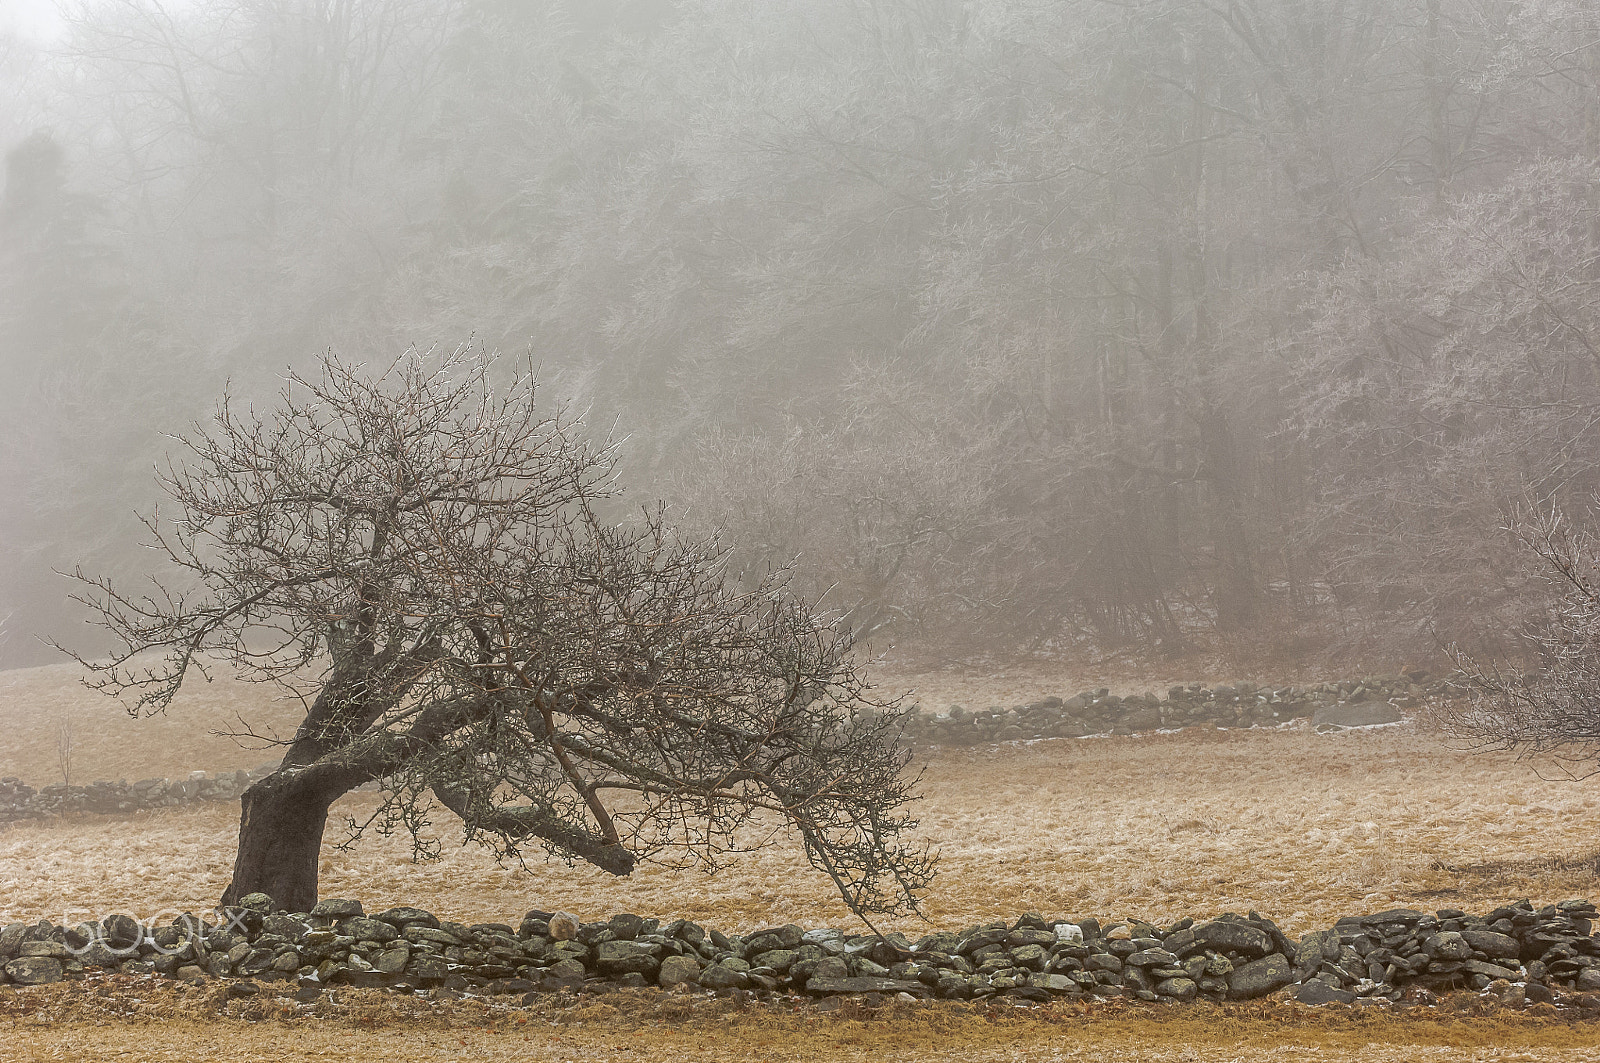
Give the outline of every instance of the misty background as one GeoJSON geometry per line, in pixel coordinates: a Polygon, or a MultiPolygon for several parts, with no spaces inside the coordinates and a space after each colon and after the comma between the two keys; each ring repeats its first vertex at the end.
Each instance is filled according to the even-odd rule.
{"type": "Polygon", "coordinates": [[[1239,644],[1296,654],[1420,654],[1447,640],[1503,641],[1543,600],[1504,524],[1518,505],[1591,505],[1600,411],[1600,12],[1587,0],[213,0],[97,0],[62,8],[0,0],[0,601],[6,666],[58,660],[34,635],[89,641],[56,568],[134,575],[148,563],[135,513],[158,500],[150,468],[224,390],[268,402],[287,367],[311,368],[327,349],[384,364],[406,348],[473,343],[539,364],[546,394],[626,439],[624,469],[635,502],[663,496],[691,529],[725,528],[739,565],[755,569],[798,555],[798,579],[872,639],[979,648],[1160,652],[1239,644]]]}

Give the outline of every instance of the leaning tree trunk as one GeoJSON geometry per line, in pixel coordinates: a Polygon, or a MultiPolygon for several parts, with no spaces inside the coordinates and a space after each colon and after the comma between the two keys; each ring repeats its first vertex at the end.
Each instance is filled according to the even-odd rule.
{"type": "Polygon", "coordinates": [[[222,898],[223,905],[236,905],[246,895],[259,892],[270,896],[277,908],[293,912],[309,912],[317,902],[320,849],[329,807],[339,795],[305,785],[298,773],[280,770],[250,786],[243,794],[238,847],[233,878],[222,898]]]}

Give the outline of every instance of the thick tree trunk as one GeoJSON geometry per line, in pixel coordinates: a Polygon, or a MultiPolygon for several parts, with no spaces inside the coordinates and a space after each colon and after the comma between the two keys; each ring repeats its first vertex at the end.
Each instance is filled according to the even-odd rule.
{"type": "Polygon", "coordinates": [[[251,893],[262,892],[271,897],[276,907],[293,912],[308,912],[317,902],[320,848],[329,807],[337,795],[301,784],[298,772],[279,771],[250,786],[243,794],[238,847],[233,878],[222,898],[223,905],[233,905],[251,893]]]}

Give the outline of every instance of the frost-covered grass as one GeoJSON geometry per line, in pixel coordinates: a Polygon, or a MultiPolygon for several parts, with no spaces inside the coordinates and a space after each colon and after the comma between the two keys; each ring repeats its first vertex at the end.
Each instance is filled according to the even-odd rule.
{"type": "MultiPolygon", "coordinates": [[[[1531,765],[1503,756],[1475,756],[1449,749],[1430,733],[1401,726],[1323,735],[1302,731],[1193,731],[933,752],[927,760],[920,813],[924,837],[942,852],[941,875],[925,906],[931,924],[953,928],[1033,909],[1050,916],[1137,915],[1154,921],[1256,907],[1296,930],[1320,929],[1343,915],[1397,906],[1483,908],[1524,896],[1545,900],[1596,893],[1593,823],[1600,821],[1600,782],[1542,780],[1531,765]]],[[[343,833],[331,822],[322,873],[322,895],[357,897],[378,908],[409,902],[466,920],[511,920],[530,908],[568,908],[589,919],[624,910],[691,918],[732,929],[792,921],[814,926],[850,922],[836,897],[785,837],[738,857],[718,876],[648,867],[621,881],[589,868],[538,858],[529,872],[498,867],[484,851],[451,844],[449,813],[439,812],[443,859],[416,866],[403,839],[368,837],[349,853],[331,847],[343,833]]],[[[232,803],[126,817],[23,824],[0,833],[0,918],[59,918],[66,909],[201,910],[214,903],[229,879],[238,808],[232,803]]],[[[214,764],[231,745],[215,737],[199,752],[176,739],[260,695],[258,688],[216,684],[160,720],[130,722],[102,709],[120,737],[101,736],[75,760],[91,772],[115,763],[141,765],[130,776],[214,764]]],[[[66,678],[64,670],[8,673],[0,710],[11,725],[48,712],[50,703],[30,696],[66,678]]],[[[45,771],[28,761],[54,752],[24,743],[8,747],[28,778],[45,771]]],[[[353,794],[335,810],[361,819],[374,798],[353,794]]],[[[246,762],[259,762],[264,753],[232,751],[246,762]]],[[[912,918],[897,925],[913,934],[923,925],[912,918]]]]}
{"type": "MultiPolygon", "coordinates": [[[[1050,916],[1135,915],[1156,921],[1256,907],[1297,932],[1326,926],[1339,916],[1398,906],[1482,910],[1507,900],[1596,896],[1594,823],[1600,822],[1600,779],[1578,783],[1541,779],[1527,762],[1449,750],[1430,734],[1406,725],[1320,736],[1306,731],[1199,731],[934,752],[927,760],[921,809],[925,837],[942,851],[942,874],[926,904],[930,924],[951,929],[1033,908],[1050,916]]],[[[1348,1060],[1600,1059],[1591,1033],[1524,1019],[1449,1025],[1348,1019],[1321,1026],[1201,1012],[1180,1020],[1160,1008],[1139,1020],[1098,1017],[1087,1025],[979,1018],[958,1010],[861,1022],[832,1015],[809,1019],[709,1016],[663,1027],[652,1003],[632,1019],[625,1011],[566,1026],[462,1014],[448,1029],[429,1018],[420,1030],[350,1016],[294,1026],[299,1051],[348,1058],[588,1058],[625,1052],[638,1059],[1104,1059],[1207,1060],[1317,1058],[1348,1060]]],[[[402,840],[370,837],[349,853],[325,850],[321,893],[363,899],[371,909],[413,903],[465,921],[511,919],[532,907],[570,909],[589,919],[624,911],[687,917],[732,930],[795,921],[809,926],[850,924],[827,884],[788,842],[761,846],[715,877],[646,867],[627,880],[540,859],[529,872],[498,868],[482,850],[448,845],[436,864],[413,865],[402,840]]],[[[119,908],[143,915],[209,908],[229,880],[238,809],[232,803],[124,817],[95,817],[21,825],[0,832],[0,920],[78,918],[119,908]]],[[[261,708],[259,689],[224,683],[198,689],[164,719],[130,722],[71,687],[66,668],[0,673],[0,724],[21,738],[6,745],[7,772],[47,782],[54,755],[49,716],[64,705],[97,712],[105,733],[79,738],[80,778],[180,773],[188,768],[256,764],[268,756],[204,734],[229,713],[261,708]]],[[[0,990],[0,1027],[14,1026],[20,1036],[0,1039],[0,1059],[46,1057],[70,1044],[73,1058],[148,1058],[160,1058],[140,1022],[64,1011],[42,1027],[0,990]]],[[[239,1021],[234,1003],[224,1015],[159,1008],[153,1015],[182,1033],[184,1058],[279,1059],[288,1029],[239,1021]]],[[[901,676],[938,707],[988,690],[979,678],[901,676]]],[[[1001,704],[1074,688],[1075,677],[1021,675],[992,700],[1001,704]]],[[[355,794],[338,809],[357,817],[374,799],[355,794]]],[[[916,935],[925,924],[902,919],[898,927],[916,935]]]]}

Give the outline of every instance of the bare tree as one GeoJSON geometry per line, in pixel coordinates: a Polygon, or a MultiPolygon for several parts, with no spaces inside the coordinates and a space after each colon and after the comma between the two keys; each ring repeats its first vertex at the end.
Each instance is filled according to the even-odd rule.
{"type": "Polygon", "coordinates": [[[56,736],[56,748],[58,767],[61,773],[63,785],[71,786],[71,769],[76,727],[70,718],[63,718],[57,721],[56,736]]]}
{"type": "Polygon", "coordinates": [[[902,843],[912,791],[892,705],[873,700],[852,662],[849,635],[787,590],[781,574],[745,591],[731,588],[717,542],[679,539],[659,507],[621,524],[601,511],[616,496],[613,447],[585,441],[575,420],[536,412],[531,375],[494,387],[491,359],[464,350],[436,362],[413,352],[369,379],[359,368],[330,357],[320,381],[292,375],[277,410],[263,418],[222,403],[211,427],[182,441],[189,455],[161,476],[180,513],[146,520],[154,545],[180,576],[141,594],[83,574],[86,600],[125,647],[108,663],[93,664],[97,687],[124,698],[133,714],[161,711],[191,672],[206,673],[220,657],[253,679],[290,686],[308,706],[279,769],[243,794],[238,856],[225,904],[260,890],[294,911],[315,903],[319,849],[330,804],[359,785],[382,780],[387,797],[366,825],[409,828],[421,854],[431,850],[422,833],[431,796],[462,820],[465,835],[518,862],[529,844],[622,875],[661,853],[713,869],[756,828],[790,827],[856,913],[907,911],[932,877],[932,856],[902,843]]]}
{"type": "Polygon", "coordinates": [[[1510,750],[1551,760],[1576,778],[1600,772],[1600,542],[1591,531],[1573,527],[1558,509],[1523,509],[1508,528],[1539,562],[1539,577],[1550,589],[1550,605],[1544,621],[1526,633],[1531,663],[1482,664],[1461,653],[1456,658],[1472,684],[1469,702],[1434,710],[1445,731],[1479,749],[1510,750]]]}

